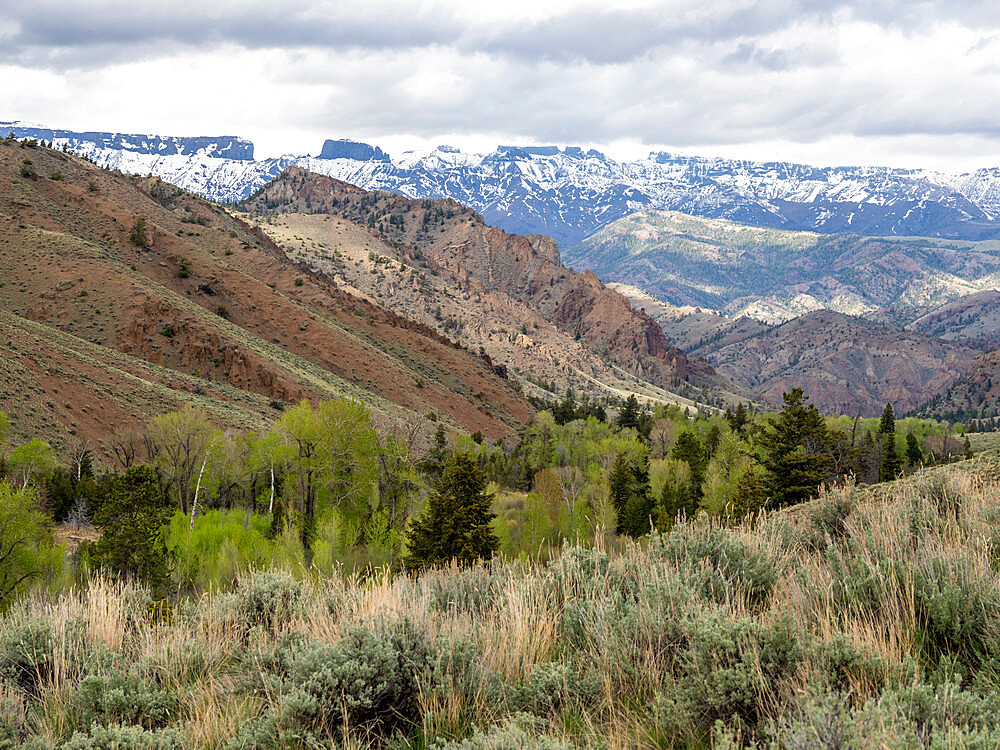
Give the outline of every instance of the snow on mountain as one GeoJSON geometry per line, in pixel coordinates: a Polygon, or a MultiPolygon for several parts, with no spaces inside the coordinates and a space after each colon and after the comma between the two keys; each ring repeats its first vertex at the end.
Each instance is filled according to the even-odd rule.
{"type": "Polygon", "coordinates": [[[18,137],[51,140],[114,170],[154,175],[215,200],[234,201],[247,197],[288,166],[295,165],[369,189],[384,189],[415,198],[449,197],[478,210],[488,222],[512,232],[547,234],[565,246],[575,244],[618,218],[646,208],[674,210],[705,217],[728,219],[772,228],[885,235],[919,235],[971,240],[1000,238],[1000,168],[984,169],[964,175],[878,167],[813,167],[798,164],[680,156],[656,151],[640,161],[618,162],[597,151],[578,148],[500,146],[489,154],[466,154],[451,146],[440,146],[429,152],[406,152],[395,159],[374,146],[347,140],[326,141],[319,156],[290,156],[253,160],[253,143],[233,137],[184,138],[55,130],[15,122],[0,124],[0,132],[12,132],[18,137]]]}

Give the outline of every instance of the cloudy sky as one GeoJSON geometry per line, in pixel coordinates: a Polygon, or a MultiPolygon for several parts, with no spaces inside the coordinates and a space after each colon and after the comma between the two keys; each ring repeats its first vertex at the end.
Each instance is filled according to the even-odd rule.
{"type": "Polygon", "coordinates": [[[499,143],[595,145],[618,157],[640,156],[652,150],[828,164],[881,164],[958,170],[1000,163],[1000,3],[903,0],[844,2],[813,0],[617,0],[613,3],[572,0],[514,2],[341,0],[334,2],[200,0],[152,3],[133,0],[0,0],[0,120],[28,120],[54,127],[182,135],[237,134],[254,140],[258,156],[317,152],[324,138],[348,137],[377,143],[391,152],[446,143],[483,151],[499,143]]]}

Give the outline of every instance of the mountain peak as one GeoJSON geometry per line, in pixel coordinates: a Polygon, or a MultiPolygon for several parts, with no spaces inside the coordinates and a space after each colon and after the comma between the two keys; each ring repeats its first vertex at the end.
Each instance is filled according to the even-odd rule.
{"type": "Polygon", "coordinates": [[[374,147],[368,144],[347,139],[331,140],[327,139],[324,143],[321,152],[318,158],[330,160],[337,159],[348,159],[358,161],[371,161],[390,162],[391,158],[378,147],[374,147]]]}

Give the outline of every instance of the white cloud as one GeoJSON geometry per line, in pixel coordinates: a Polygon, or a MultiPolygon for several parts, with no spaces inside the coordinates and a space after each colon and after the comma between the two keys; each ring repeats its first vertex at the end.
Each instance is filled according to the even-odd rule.
{"type": "Polygon", "coordinates": [[[6,66],[0,72],[0,119],[30,119],[56,127],[178,134],[238,134],[255,140],[259,154],[316,152],[326,137],[350,137],[377,142],[389,151],[447,143],[480,149],[501,142],[575,144],[631,155],[653,149],[828,163],[886,163],[954,169],[1000,163],[993,91],[1000,91],[1000,8],[986,3],[889,1],[854,3],[819,0],[679,0],[606,3],[590,0],[482,5],[452,0],[420,2],[190,2],[155,4],[109,0],[0,2],[0,33],[6,66]]]}

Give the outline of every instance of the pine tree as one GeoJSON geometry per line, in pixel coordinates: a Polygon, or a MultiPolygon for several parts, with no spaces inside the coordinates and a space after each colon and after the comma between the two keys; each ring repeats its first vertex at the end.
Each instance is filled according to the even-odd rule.
{"type": "Polygon", "coordinates": [[[768,429],[762,431],[759,441],[765,453],[763,464],[768,472],[772,506],[781,507],[804,501],[816,495],[821,484],[829,478],[833,462],[829,452],[830,437],[824,419],[814,405],[805,403],[808,399],[800,386],[783,395],[784,406],[777,416],[768,419],[768,429]]]}
{"type": "Polygon", "coordinates": [[[671,452],[671,458],[685,462],[689,465],[691,472],[691,506],[696,507],[702,496],[702,486],[707,462],[704,448],[696,435],[690,430],[684,430],[679,434],[671,452]]]}
{"type": "Polygon", "coordinates": [[[492,557],[499,545],[499,541],[491,526],[495,516],[491,509],[491,497],[486,493],[484,477],[474,457],[466,453],[456,453],[448,459],[429,499],[427,508],[423,514],[411,522],[407,542],[408,550],[405,560],[406,567],[413,569],[446,564],[453,560],[463,565],[492,557]]]}
{"type": "Polygon", "coordinates": [[[100,540],[93,546],[91,554],[94,563],[124,578],[141,582],[149,586],[155,596],[164,596],[169,583],[169,573],[167,551],[165,547],[163,529],[173,512],[172,504],[161,491],[156,474],[149,466],[135,464],[114,482],[110,494],[94,513],[94,523],[102,532],[100,540]]]}
{"type": "Polygon", "coordinates": [[[966,435],[964,442],[964,448],[965,458],[969,459],[973,458],[973,453],[968,435],[966,435]]]}
{"type": "Polygon", "coordinates": [[[626,400],[619,414],[617,422],[618,426],[623,429],[628,428],[639,429],[641,416],[640,409],[636,396],[632,393],[626,400]]]}
{"type": "Polygon", "coordinates": [[[896,431],[895,426],[895,419],[893,410],[891,404],[887,402],[880,421],[877,433],[879,436],[890,435],[894,435],[896,431]]]}
{"type": "Polygon", "coordinates": [[[912,432],[907,432],[905,456],[907,461],[910,466],[917,466],[923,463],[924,459],[922,450],[916,437],[912,432]]]}
{"type": "Polygon", "coordinates": [[[883,441],[883,456],[880,468],[880,481],[884,482],[896,479],[902,473],[903,463],[896,450],[894,433],[886,434],[883,441]]]}

